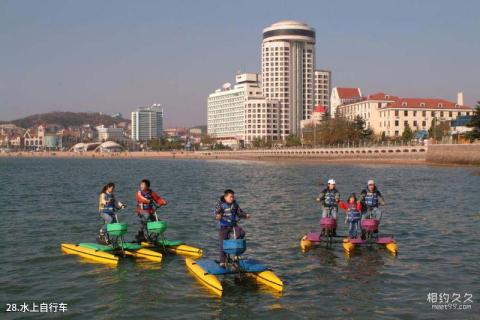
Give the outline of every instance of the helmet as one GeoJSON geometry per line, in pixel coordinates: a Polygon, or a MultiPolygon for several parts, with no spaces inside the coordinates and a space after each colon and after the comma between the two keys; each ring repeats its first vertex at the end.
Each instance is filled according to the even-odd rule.
{"type": "Polygon", "coordinates": [[[328,184],[336,184],[336,181],[333,179],[329,179],[328,182],[328,184]]]}
{"type": "Polygon", "coordinates": [[[368,180],[367,185],[375,185],[375,181],[371,179],[372,180],[368,180]]]}

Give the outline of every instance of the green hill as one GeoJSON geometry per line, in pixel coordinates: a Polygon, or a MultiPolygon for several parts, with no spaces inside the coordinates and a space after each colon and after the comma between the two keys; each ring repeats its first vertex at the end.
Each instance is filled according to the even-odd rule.
{"type": "Polygon", "coordinates": [[[102,124],[108,126],[122,122],[131,122],[128,119],[114,118],[109,115],[94,113],[56,112],[50,112],[48,113],[38,114],[11,121],[1,121],[0,123],[12,123],[23,128],[29,128],[43,123],[50,124],[58,124],[64,127],[76,126],[80,126],[85,124],[89,124],[94,126],[102,124]]]}

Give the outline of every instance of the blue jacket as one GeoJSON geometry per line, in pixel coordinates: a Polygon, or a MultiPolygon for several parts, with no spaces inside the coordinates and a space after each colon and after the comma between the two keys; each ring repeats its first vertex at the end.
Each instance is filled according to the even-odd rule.
{"type": "Polygon", "coordinates": [[[113,215],[115,210],[119,208],[122,204],[118,201],[116,199],[114,195],[110,193],[106,192],[99,195],[99,212],[102,213],[113,215]]]}
{"type": "Polygon", "coordinates": [[[216,215],[220,215],[223,217],[219,221],[219,227],[232,227],[237,225],[237,221],[241,218],[245,218],[246,214],[239,206],[235,200],[232,204],[227,204],[223,196],[222,196],[216,204],[215,206],[214,213],[216,215]]]}
{"type": "Polygon", "coordinates": [[[367,186],[367,188],[363,190],[362,189],[361,196],[360,201],[361,201],[364,208],[363,209],[365,210],[369,208],[375,208],[379,206],[384,204],[384,200],[382,195],[379,190],[375,187],[374,192],[370,191],[367,186]]]}
{"type": "Polygon", "coordinates": [[[338,207],[337,203],[340,199],[340,195],[337,189],[336,188],[331,190],[327,188],[326,188],[319,194],[319,198],[323,207],[327,208],[338,207]]]}

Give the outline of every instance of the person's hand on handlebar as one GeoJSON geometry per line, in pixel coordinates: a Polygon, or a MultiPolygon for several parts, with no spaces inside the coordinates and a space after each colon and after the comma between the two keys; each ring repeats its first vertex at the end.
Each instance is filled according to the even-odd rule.
{"type": "Polygon", "coordinates": [[[169,203],[165,200],[164,199],[163,203],[158,203],[154,200],[150,200],[150,203],[149,204],[154,206],[157,207],[162,207],[167,205],[169,203]]]}

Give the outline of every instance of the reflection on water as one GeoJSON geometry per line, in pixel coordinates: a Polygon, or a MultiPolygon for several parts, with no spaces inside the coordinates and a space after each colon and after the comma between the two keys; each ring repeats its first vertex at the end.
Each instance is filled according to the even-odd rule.
{"type": "MultiPolygon", "coordinates": [[[[382,166],[326,165],[225,161],[46,159],[0,159],[1,186],[8,186],[8,192],[0,192],[2,222],[0,226],[2,261],[0,280],[2,302],[53,300],[68,302],[72,319],[123,317],[133,315],[144,318],[213,318],[217,317],[242,319],[275,318],[285,319],[348,318],[473,318],[477,311],[458,313],[440,313],[432,310],[425,297],[430,292],[462,292],[480,296],[478,257],[480,243],[477,239],[479,222],[478,195],[480,180],[469,168],[382,166]],[[269,265],[286,284],[283,295],[277,295],[252,281],[235,282],[234,276],[223,279],[225,294],[221,299],[211,295],[187,271],[183,257],[165,256],[161,264],[131,259],[122,259],[117,267],[88,263],[78,257],[62,255],[59,243],[94,241],[100,222],[96,209],[97,192],[106,181],[114,181],[117,186],[117,196],[134,208],[134,194],[139,180],[146,177],[152,180],[153,188],[170,201],[160,217],[168,221],[167,237],[204,248],[206,257],[217,257],[217,236],[211,211],[217,198],[225,188],[233,188],[242,207],[253,215],[251,220],[241,222],[247,233],[247,257],[257,259],[269,265]],[[388,205],[382,220],[382,233],[394,235],[399,247],[399,257],[393,257],[384,249],[361,247],[351,257],[345,256],[340,242],[329,249],[318,247],[305,254],[300,251],[299,240],[307,232],[317,228],[320,210],[315,200],[323,182],[330,177],[335,177],[342,197],[361,190],[370,177],[377,180],[388,205]],[[34,231],[24,226],[34,220],[34,231]]],[[[129,241],[138,225],[133,209],[120,212],[120,220],[129,224],[129,241]]],[[[338,232],[346,233],[346,225],[340,224],[338,232]]]]}

